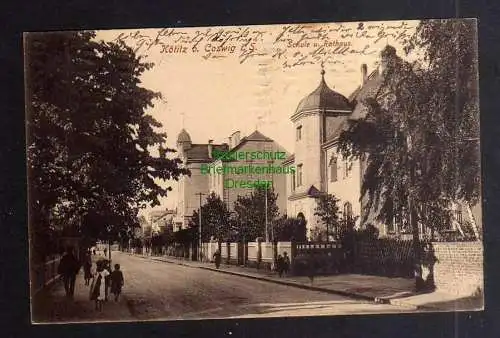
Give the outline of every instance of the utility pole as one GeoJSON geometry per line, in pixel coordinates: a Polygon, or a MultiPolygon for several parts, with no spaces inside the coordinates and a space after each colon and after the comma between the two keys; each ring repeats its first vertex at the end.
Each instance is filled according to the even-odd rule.
{"type": "Polygon", "coordinates": [[[268,209],[267,192],[267,186],[265,189],[265,235],[266,243],[270,242],[269,241],[268,224],[268,209]]]}
{"type": "Polygon", "coordinates": [[[198,248],[198,259],[201,263],[202,257],[202,251],[201,253],[202,247],[202,196],[207,195],[205,194],[200,192],[195,194],[199,196],[199,201],[200,205],[199,210],[199,216],[198,243],[199,247],[198,248]]]}

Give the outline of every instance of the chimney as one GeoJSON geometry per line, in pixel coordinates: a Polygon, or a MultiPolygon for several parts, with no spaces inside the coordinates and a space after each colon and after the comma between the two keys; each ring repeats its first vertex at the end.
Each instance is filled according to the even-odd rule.
{"type": "Polygon", "coordinates": [[[208,143],[208,157],[211,158],[212,158],[213,146],[213,140],[209,140],[208,143]]]}
{"type": "Polygon", "coordinates": [[[366,64],[362,64],[361,67],[361,71],[362,79],[361,83],[362,85],[366,82],[367,76],[367,66],[366,64]]]}
{"type": "Polygon", "coordinates": [[[237,131],[233,133],[232,136],[233,143],[233,147],[237,146],[240,142],[240,131],[237,131]]]}
{"type": "Polygon", "coordinates": [[[228,141],[229,149],[233,148],[232,147],[232,137],[230,136],[228,137],[228,141]]]}

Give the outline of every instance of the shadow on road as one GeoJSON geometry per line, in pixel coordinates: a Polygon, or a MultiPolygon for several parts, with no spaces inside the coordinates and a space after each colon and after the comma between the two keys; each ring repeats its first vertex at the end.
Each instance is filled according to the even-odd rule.
{"type": "Polygon", "coordinates": [[[432,303],[428,303],[423,311],[478,311],[484,309],[484,299],[480,296],[472,296],[470,297],[466,297],[460,298],[456,300],[450,301],[445,301],[432,303]]]}

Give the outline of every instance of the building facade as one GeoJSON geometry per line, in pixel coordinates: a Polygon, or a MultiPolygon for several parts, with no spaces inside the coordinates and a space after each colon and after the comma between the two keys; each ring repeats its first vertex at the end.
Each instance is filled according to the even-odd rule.
{"type": "Polygon", "coordinates": [[[283,172],[283,163],[289,154],[283,147],[257,130],[245,137],[241,138],[241,133],[237,131],[230,135],[227,143],[215,144],[211,140],[206,144],[192,144],[190,135],[183,129],[178,136],[177,143],[177,149],[185,167],[191,171],[191,176],[183,176],[178,182],[178,191],[177,212],[174,218],[174,231],[187,228],[194,211],[200,208],[200,193],[202,194],[201,203],[203,204],[208,194],[214,192],[226,203],[228,210],[232,211],[234,204],[238,197],[248,195],[254,190],[247,182],[268,182],[278,196],[277,203],[280,213],[286,214],[286,176],[283,172]],[[242,154],[246,157],[230,161],[223,158],[227,154],[231,153],[242,154]]]}
{"type": "MultiPolygon", "coordinates": [[[[300,101],[295,111],[290,118],[294,126],[295,140],[295,151],[283,164],[297,167],[296,174],[287,176],[287,213],[289,217],[300,217],[306,219],[309,238],[313,228],[324,226],[315,214],[318,197],[323,194],[332,194],[339,199],[340,217],[344,219],[350,218],[356,220],[356,228],[369,223],[378,228],[380,236],[388,236],[411,237],[411,230],[406,219],[395,219],[389,224],[382,224],[375,219],[378,210],[366,211],[364,207],[367,196],[361,196],[361,189],[366,165],[364,158],[352,161],[343,158],[337,147],[339,134],[348,126],[348,121],[366,117],[368,109],[364,99],[377,97],[381,89],[389,56],[395,56],[395,48],[388,46],[381,55],[380,66],[368,74],[366,64],[361,65],[360,84],[356,90],[347,97],[335,91],[328,86],[322,69],[318,87],[300,101]]],[[[470,206],[462,202],[457,202],[450,206],[454,215],[449,231],[464,234],[465,230],[464,224],[468,225],[476,235],[480,233],[478,224],[481,220],[481,205],[470,206]]],[[[420,234],[426,233],[430,230],[420,224],[420,234]]]]}
{"type": "Polygon", "coordinates": [[[198,193],[208,194],[209,189],[209,176],[201,173],[201,166],[209,164],[214,161],[211,157],[212,151],[215,149],[219,151],[227,151],[229,145],[225,144],[213,144],[211,140],[206,144],[193,144],[189,133],[183,128],[177,137],[177,150],[183,166],[191,171],[191,176],[182,176],[178,182],[178,187],[177,212],[174,218],[174,229],[179,230],[187,228],[193,212],[199,208],[199,198],[198,193]]]}

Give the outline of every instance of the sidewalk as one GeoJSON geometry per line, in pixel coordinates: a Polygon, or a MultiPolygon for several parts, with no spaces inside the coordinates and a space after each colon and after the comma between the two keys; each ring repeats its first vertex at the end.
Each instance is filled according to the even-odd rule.
{"type": "Polygon", "coordinates": [[[341,295],[356,299],[360,299],[406,307],[415,310],[431,311],[448,310],[470,310],[477,307],[478,301],[474,299],[465,298],[441,292],[435,292],[424,294],[417,294],[413,291],[414,285],[414,280],[405,278],[393,278],[377,276],[354,274],[346,274],[330,276],[316,276],[312,282],[307,276],[293,276],[280,278],[276,273],[268,270],[261,270],[232,265],[222,264],[218,270],[211,264],[179,259],[163,256],[146,256],[138,255],[140,257],[214,271],[281,284],[317,291],[341,295]]]}
{"type": "Polygon", "coordinates": [[[70,299],[66,297],[62,280],[58,280],[52,285],[36,294],[32,303],[32,322],[35,324],[41,324],[57,322],[94,322],[121,321],[134,320],[128,308],[126,299],[122,297],[117,303],[112,300],[104,303],[102,312],[96,311],[94,301],[89,300],[89,296],[90,286],[85,286],[83,270],[82,268],[76,277],[74,298],[70,299]]]}

